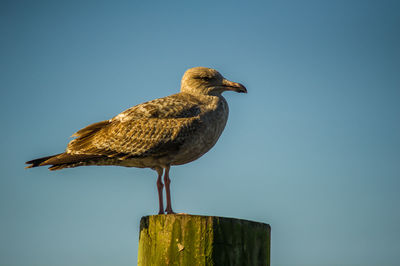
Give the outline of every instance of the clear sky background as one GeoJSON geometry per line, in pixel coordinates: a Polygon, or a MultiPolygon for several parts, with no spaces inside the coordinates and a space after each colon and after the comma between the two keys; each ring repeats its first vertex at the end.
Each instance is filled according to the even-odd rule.
{"type": "Polygon", "coordinates": [[[175,93],[179,90],[181,76],[189,67],[202,66],[217,68],[226,78],[246,85],[249,94],[225,93],[230,109],[230,119],[217,145],[198,161],[171,169],[174,211],[195,214],[234,217],[269,223],[272,227],[272,266],[303,265],[400,265],[400,30],[400,6],[399,1],[173,1],[4,1],[0,1],[0,66],[1,86],[0,109],[1,120],[0,141],[0,266],[83,266],[136,265],[139,223],[141,216],[157,213],[156,172],[148,169],[113,167],[84,167],[51,172],[44,168],[24,170],[24,161],[62,152],[74,132],[91,123],[107,119],[136,104],[175,93]]]}

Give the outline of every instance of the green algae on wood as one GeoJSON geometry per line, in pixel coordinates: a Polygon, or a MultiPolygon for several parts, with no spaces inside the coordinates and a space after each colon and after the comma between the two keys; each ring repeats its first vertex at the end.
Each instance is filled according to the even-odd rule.
{"type": "Polygon", "coordinates": [[[140,231],[138,261],[138,265],[144,266],[153,265],[265,265],[270,265],[270,226],[266,224],[238,219],[209,216],[181,215],[156,215],[142,217],[140,225],[140,231]]]}

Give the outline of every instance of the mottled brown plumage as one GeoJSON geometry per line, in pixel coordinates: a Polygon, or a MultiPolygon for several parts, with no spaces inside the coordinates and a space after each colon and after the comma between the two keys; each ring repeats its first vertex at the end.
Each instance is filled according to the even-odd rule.
{"type": "Polygon", "coordinates": [[[221,93],[228,90],[239,92],[247,92],[245,86],[224,79],[220,73],[213,69],[201,67],[197,67],[187,70],[182,79],[181,92],[173,95],[143,103],[130,108],[111,119],[92,124],[80,130],[73,135],[75,138],[68,145],[64,153],[37,159],[27,162],[27,168],[50,165],[50,170],[54,170],[89,165],[114,165],[130,167],[151,168],[158,172],[157,186],[159,191],[160,213],[163,213],[162,191],[163,187],[161,177],[165,168],[164,181],[166,185],[167,201],[166,213],[172,213],[169,188],[169,169],[171,165],[178,165],[187,163],[197,159],[213,147],[224,129],[228,116],[228,105],[221,93]]]}

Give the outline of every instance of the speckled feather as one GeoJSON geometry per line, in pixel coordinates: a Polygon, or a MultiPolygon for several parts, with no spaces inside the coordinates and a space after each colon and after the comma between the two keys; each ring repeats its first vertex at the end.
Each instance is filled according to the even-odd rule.
{"type": "Polygon", "coordinates": [[[199,106],[201,103],[190,95],[180,94],[176,94],[167,97],[155,100],[135,106],[123,112],[109,121],[104,121],[102,127],[90,132],[84,129],[74,134],[78,138],[70,142],[66,151],[71,154],[83,154],[106,155],[110,157],[129,157],[160,156],[165,152],[163,148],[165,146],[178,145],[184,142],[186,137],[197,128],[200,120],[200,113],[199,106]]]}

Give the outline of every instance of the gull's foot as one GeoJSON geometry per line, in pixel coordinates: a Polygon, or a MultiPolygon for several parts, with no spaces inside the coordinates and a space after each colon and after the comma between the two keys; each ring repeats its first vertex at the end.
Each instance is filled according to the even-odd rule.
{"type": "Polygon", "coordinates": [[[175,214],[175,212],[173,212],[172,208],[170,209],[166,208],[168,209],[165,210],[167,214],[175,214]]]}
{"type": "Polygon", "coordinates": [[[159,214],[164,214],[164,211],[162,210],[160,210],[158,214],[161,215],[159,214]]]}

